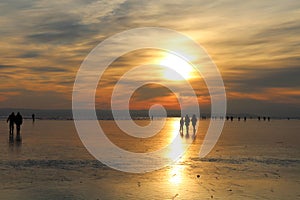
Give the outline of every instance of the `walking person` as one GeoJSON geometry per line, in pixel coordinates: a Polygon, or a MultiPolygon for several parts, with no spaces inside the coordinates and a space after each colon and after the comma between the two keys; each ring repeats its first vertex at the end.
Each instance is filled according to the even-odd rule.
{"type": "Polygon", "coordinates": [[[21,126],[23,122],[23,118],[21,114],[20,115],[19,111],[15,117],[15,121],[17,132],[16,140],[19,141],[21,141],[21,137],[20,132],[21,126]]]}
{"type": "Polygon", "coordinates": [[[16,117],[13,111],[8,117],[7,119],[7,123],[9,123],[9,132],[10,136],[13,136],[14,132],[14,128],[15,118],[16,117]]]}
{"type": "Polygon", "coordinates": [[[195,114],[193,114],[192,118],[191,122],[192,121],[193,131],[194,135],[196,131],[195,125],[196,127],[197,119],[197,118],[195,114]]]}
{"type": "Polygon", "coordinates": [[[32,114],[32,121],[34,124],[35,120],[35,114],[32,114]]]}
{"type": "Polygon", "coordinates": [[[188,115],[186,113],[185,119],[185,121],[186,131],[188,135],[189,129],[190,119],[188,115]]]}
{"type": "Polygon", "coordinates": [[[180,133],[184,132],[183,131],[184,122],[184,118],[182,117],[181,116],[180,123],[180,133]]]}

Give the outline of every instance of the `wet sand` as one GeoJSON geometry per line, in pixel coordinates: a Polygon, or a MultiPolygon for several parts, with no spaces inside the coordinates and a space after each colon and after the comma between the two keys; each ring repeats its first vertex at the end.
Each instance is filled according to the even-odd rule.
{"type": "MultiPolygon", "coordinates": [[[[25,121],[22,131],[23,140],[21,144],[9,144],[7,125],[1,120],[0,133],[0,169],[1,173],[0,186],[0,198],[9,200],[18,199],[101,199],[252,199],[295,199],[300,198],[300,142],[299,138],[300,120],[272,120],[268,122],[252,120],[245,122],[241,121],[225,122],[225,127],[217,144],[209,155],[202,159],[197,156],[210,120],[200,121],[195,140],[180,160],[172,165],[156,171],[143,174],[132,174],[113,170],[93,158],[87,151],[79,139],[72,121],[41,120],[33,124],[29,121],[25,121]]],[[[137,142],[129,137],[122,135],[112,121],[100,121],[112,141],[125,149],[138,152],[152,151],[164,145],[175,134],[179,134],[179,118],[168,119],[166,126],[158,136],[154,138],[137,142]]],[[[188,139],[185,133],[181,142],[192,139],[192,133],[188,139]]],[[[146,124],[148,121],[139,121],[140,124],[146,124]]]]}

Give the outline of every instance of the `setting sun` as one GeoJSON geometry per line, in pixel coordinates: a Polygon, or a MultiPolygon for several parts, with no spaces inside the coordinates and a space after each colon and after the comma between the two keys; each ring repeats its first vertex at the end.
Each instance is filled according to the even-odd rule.
{"type": "Polygon", "coordinates": [[[161,60],[159,64],[165,67],[164,68],[163,74],[164,78],[171,80],[186,80],[191,78],[191,74],[194,69],[193,68],[189,63],[180,57],[173,54],[169,54],[161,60]]]}

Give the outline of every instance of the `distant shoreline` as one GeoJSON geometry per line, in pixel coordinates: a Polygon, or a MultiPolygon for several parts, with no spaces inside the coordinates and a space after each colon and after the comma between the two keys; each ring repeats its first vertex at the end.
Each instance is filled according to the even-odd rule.
{"type": "MultiPolygon", "coordinates": [[[[24,119],[31,119],[32,114],[35,114],[35,118],[38,120],[73,120],[73,115],[72,110],[67,109],[53,110],[26,109],[10,108],[0,108],[0,119],[6,119],[8,115],[12,112],[19,112],[23,115],[24,119]]],[[[201,116],[197,116],[198,118],[203,119],[208,119],[212,117],[218,119],[222,117],[226,120],[226,116],[233,117],[236,121],[239,116],[242,121],[245,116],[248,120],[252,119],[256,119],[260,116],[261,118],[265,117],[269,117],[272,119],[300,119],[300,116],[284,116],[286,115],[281,116],[269,114],[260,114],[238,113],[229,113],[225,116],[211,116],[209,112],[202,112],[201,116]]],[[[151,118],[153,116],[149,116],[149,110],[130,110],[131,117],[136,120],[142,120],[151,118]]],[[[114,118],[111,110],[96,110],[96,115],[97,113],[98,120],[113,120],[114,118]]],[[[167,117],[171,118],[174,117],[180,117],[181,115],[180,110],[167,110],[167,117]]],[[[91,119],[89,110],[82,110],[82,115],[83,113],[82,119],[86,120],[91,119]]],[[[123,119],[127,118],[121,116],[128,116],[124,113],[127,111],[120,111],[121,114],[119,115],[118,120],[123,119]]],[[[165,116],[157,114],[159,115],[154,116],[153,115],[154,119],[160,118],[165,116]]],[[[186,111],[186,113],[182,113],[184,116],[187,112],[190,116],[194,113],[191,111],[186,111]]]]}
{"type": "MultiPolygon", "coordinates": [[[[131,118],[116,118],[118,119],[110,118],[99,118],[96,120],[102,121],[121,120],[151,120],[151,118],[149,117],[133,117],[131,118]]],[[[38,117],[34,119],[37,121],[44,121],[48,120],[59,121],[72,121],[75,119],[71,118],[65,118],[61,117],[53,118],[52,117],[46,118],[38,118],[38,117]]],[[[297,117],[293,118],[288,118],[274,117],[270,119],[273,120],[288,120],[286,121],[293,120],[300,120],[300,118],[297,117]]],[[[227,120],[223,118],[224,119],[218,118],[211,118],[209,117],[205,119],[199,118],[197,118],[201,121],[212,120],[219,120],[230,121],[232,120],[227,120]]],[[[268,121],[266,120],[259,120],[256,118],[247,118],[247,121],[268,121]]],[[[0,116],[0,121],[6,121],[7,117],[3,116],[0,116]]],[[[23,119],[27,121],[32,121],[32,118],[30,117],[26,117],[26,115],[23,119]]],[[[180,118],[180,116],[169,116],[165,118],[180,118]]],[[[157,117],[152,120],[159,120],[165,117],[157,117]]],[[[245,121],[242,119],[238,120],[238,118],[234,118],[233,121],[245,121]]],[[[84,118],[82,119],[78,119],[81,120],[94,120],[90,118],[84,118]]]]}

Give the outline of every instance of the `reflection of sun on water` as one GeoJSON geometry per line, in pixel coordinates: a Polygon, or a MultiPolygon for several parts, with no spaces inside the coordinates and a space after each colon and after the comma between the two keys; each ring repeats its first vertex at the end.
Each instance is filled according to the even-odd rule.
{"type": "Polygon", "coordinates": [[[184,166],[180,165],[176,165],[172,168],[174,169],[171,169],[169,175],[170,177],[169,182],[170,182],[177,185],[178,183],[179,185],[182,181],[182,175],[184,168],[184,166]]]}
{"type": "MultiPolygon", "coordinates": [[[[180,119],[176,118],[171,120],[167,123],[167,127],[171,134],[170,135],[170,141],[168,142],[172,142],[169,149],[167,157],[171,158],[172,160],[177,159],[178,159],[178,155],[179,155],[185,152],[186,146],[187,144],[182,137],[177,137],[179,134],[179,120],[180,119]]],[[[175,164],[169,172],[169,182],[176,185],[182,183],[184,167],[184,165],[181,165],[175,164]]]]}
{"type": "Polygon", "coordinates": [[[186,80],[191,78],[191,74],[194,69],[193,68],[190,64],[180,57],[173,54],[169,54],[161,60],[159,64],[165,66],[164,70],[163,75],[166,79],[173,80],[178,80],[178,81],[186,79],[184,80],[186,80]]]}
{"type": "Polygon", "coordinates": [[[168,130],[169,130],[171,134],[168,142],[170,143],[168,154],[167,156],[173,160],[178,159],[178,155],[182,154],[185,150],[187,148],[185,148],[187,144],[183,141],[181,137],[177,137],[179,134],[179,122],[177,119],[173,119],[173,121],[168,122],[168,130]]]}

